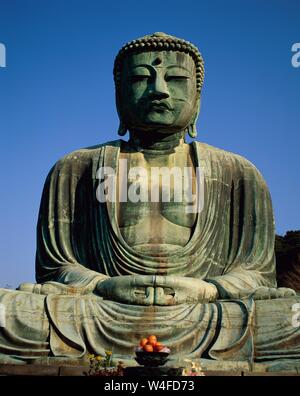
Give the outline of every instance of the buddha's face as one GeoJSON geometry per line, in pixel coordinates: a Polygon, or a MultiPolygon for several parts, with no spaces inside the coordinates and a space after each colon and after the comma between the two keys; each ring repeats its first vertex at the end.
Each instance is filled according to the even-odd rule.
{"type": "Polygon", "coordinates": [[[185,129],[190,123],[197,109],[196,73],[195,64],[191,56],[182,52],[168,51],[159,51],[155,52],[147,52],[129,55],[124,61],[123,66],[120,91],[119,108],[123,121],[129,130],[150,131],[169,133],[181,131],[185,129]]]}

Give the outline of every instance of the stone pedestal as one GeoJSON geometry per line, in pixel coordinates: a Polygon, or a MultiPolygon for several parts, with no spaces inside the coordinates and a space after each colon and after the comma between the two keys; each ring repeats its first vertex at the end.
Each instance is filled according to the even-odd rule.
{"type": "MultiPolygon", "coordinates": [[[[0,364],[0,377],[3,376],[84,376],[87,372],[89,367],[87,365],[83,366],[68,366],[32,364],[19,365],[11,364],[0,364]]],[[[300,372],[295,368],[288,371],[281,371],[279,367],[274,368],[274,371],[270,372],[263,371],[259,371],[259,367],[256,367],[256,370],[251,371],[231,370],[220,369],[210,370],[203,369],[204,376],[300,376],[300,372]]],[[[181,376],[182,368],[164,366],[166,367],[129,367],[131,366],[125,368],[124,376],[129,377],[133,376],[137,378],[141,377],[162,376],[181,376]]]]}

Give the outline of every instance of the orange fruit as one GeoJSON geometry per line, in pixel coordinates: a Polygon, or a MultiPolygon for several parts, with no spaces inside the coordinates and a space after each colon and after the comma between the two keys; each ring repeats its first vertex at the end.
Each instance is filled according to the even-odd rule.
{"type": "Polygon", "coordinates": [[[157,342],[155,339],[151,339],[149,340],[148,338],[148,344],[154,346],[152,347],[156,346],[157,342]]]}
{"type": "Polygon", "coordinates": [[[145,344],[143,348],[145,352],[153,352],[153,346],[149,344],[145,344]]]}
{"type": "Polygon", "coordinates": [[[157,343],[154,347],[154,351],[156,352],[160,352],[164,347],[165,346],[160,343],[157,343]]]}
{"type": "Polygon", "coordinates": [[[148,343],[148,339],[147,338],[143,338],[142,340],[141,338],[140,345],[141,347],[142,345],[142,347],[148,343]]]}
{"type": "Polygon", "coordinates": [[[157,342],[157,337],[154,335],[150,335],[148,338],[148,339],[149,344],[152,340],[153,341],[157,342]]]}

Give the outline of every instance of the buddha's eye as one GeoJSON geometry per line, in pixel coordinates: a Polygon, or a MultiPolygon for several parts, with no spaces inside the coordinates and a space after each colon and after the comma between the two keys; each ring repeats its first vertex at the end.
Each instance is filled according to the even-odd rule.
{"type": "Polygon", "coordinates": [[[188,80],[189,78],[188,76],[180,75],[169,75],[165,76],[165,82],[174,81],[176,82],[177,81],[179,82],[188,80]]]}
{"type": "Polygon", "coordinates": [[[148,75],[133,75],[135,76],[131,76],[131,82],[134,83],[139,82],[146,81],[151,77],[148,75]]]}

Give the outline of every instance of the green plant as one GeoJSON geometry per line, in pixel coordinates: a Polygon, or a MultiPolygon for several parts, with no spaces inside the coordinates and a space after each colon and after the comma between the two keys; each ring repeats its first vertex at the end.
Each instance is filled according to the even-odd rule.
{"type": "Polygon", "coordinates": [[[199,361],[196,362],[189,359],[187,359],[183,360],[187,363],[187,366],[183,368],[182,375],[185,376],[205,376],[199,361]]]}
{"type": "Polygon", "coordinates": [[[104,357],[99,355],[95,356],[94,354],[88,354],[87,357],[89,361],[89,371],[84,375],[91,376],[123,376],[124,363],[120,360],[116,365],[113,361],[113,354],[111,350],[107,350],[104,357]]]}

